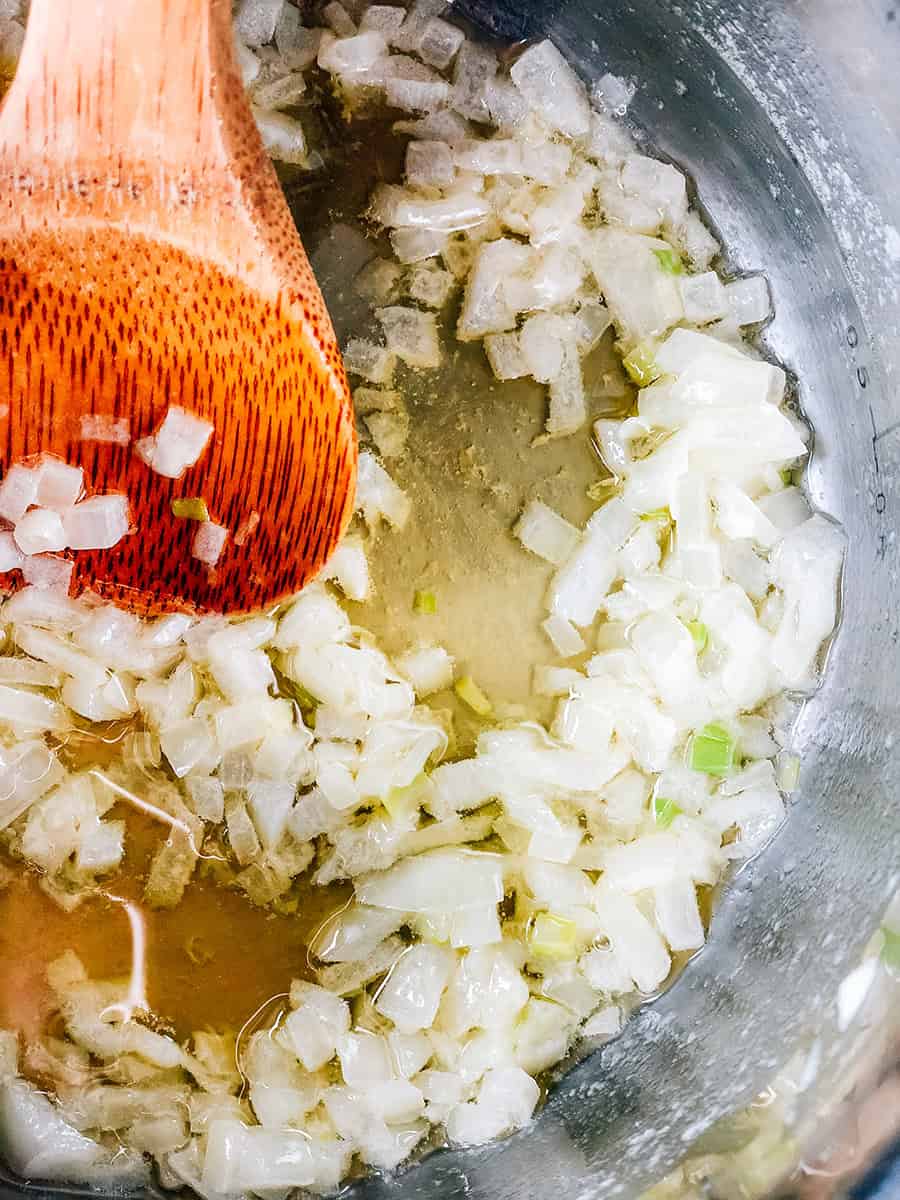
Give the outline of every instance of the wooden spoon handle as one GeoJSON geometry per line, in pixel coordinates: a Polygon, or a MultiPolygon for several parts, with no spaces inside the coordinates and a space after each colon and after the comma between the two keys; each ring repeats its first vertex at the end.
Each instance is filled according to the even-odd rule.
{"type": "Polygon", "coordinates": [[[271,299],[288,292],[308,300],[330,333],[327,317],[273,169],[264,150],[245,96],[234,54],[229,0],[33,0],[21,60],[0,114],[0,211],[0,225],[45,228],[67,222],[112,225],[190,246],[195,255],[216,263],[271,299]]]}
{"type": "Polygon", "coordinates": [[[162,164],[170,171],[206,169],[227,163],[221,107],[234,87],[242,96],[231,49],[229,0],[32,0],[26,39],[17,73],[0,117],[0,155],[16,155],[23,166],[58,168],[61,161],[95,162],[99,165],[136,162],[162,164]]]}

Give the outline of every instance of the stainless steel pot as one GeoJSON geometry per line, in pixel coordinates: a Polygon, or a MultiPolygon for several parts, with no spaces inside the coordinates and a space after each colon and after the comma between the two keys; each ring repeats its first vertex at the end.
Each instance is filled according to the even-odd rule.
{"type": "MultiPolygon", "coordinates": [[[[472,1152],[440,1152],[394,1179],[361,1181],[347,1193],[361,1199],[592,1200],[638,1196],[685,1157],[737,1145],[728,1115],[743,1109],[791,1063],[791,1125],[766,1150],[771,1168],[789,1167],[806,1129],[828,1111],[868,1045],[880,1050],[890,993],[869,1029],[846,1018],[867,978],[851,973],[900,880],[900,821],[894,795],[900,775],[894,744],[900,704],[900,547],[900,100],[900,11],[888,0],[633,0],[467,0],[458,7],[476,23],[506,40],[549,34],[589,80],[608,70],[640,81],[630,113],[657,150],[688,170],[737,270],[766,270],[778,313],[765,339],[770,352],[795,372],[801,405],[817,432],[807,484],[813,502],[842,521],[849,538],[841,631],[833,644],[824,683],[802,712],[794,735],[803,770],[789,821],[774,843],[734,879],[715,914],[710,944],[665,996],[636,1015],[619,1039],[574,1068],[554,1089],[535,1126],[499,1145],[472,1152]]],[[[736,1177],[724,1185],[699,1161],[694,1194],[736,1200],[754,1187],[736,1177]]],[[[0,1180],[1,1200],[19,1192],[0,1180]]]]}
{"type": "MultiPolygon", "coordinates": [[[[478,24],[506,40],[549,34],[589,80],[609,69],[641,83],[629,114],[662,153],[689,171],[736,270],[765,269],[772,285],[777,315],[765,338],[768,349],[797,376],[799,402],[817,432],[807,484],[813,502],[842,521],[849,537],[841,630],[832,647],[825,682],[801,713],[793,740],[803,768],[790,819],[773,844],[733,881],[715,915],[710,944],[666,995],[635,1017],[618,1040],[577,1067],[556,1087],[535,1127],[485,1151],[437,1154],[395,1181],[359,1184],[354,1193],[366,1200],[441,1196],[441,1200],[590,1200],[637,1196],[691,1152],[717,1146],[708,1133],[751,1102],[790,1061],[794,1065],[792,1131],[766,1152],[770,1167],[787,1168],[809,1125],[823,1119],[867,1047],[880,1034],[847,1018],[866,977],[858,975],[841,991],[900,881],[900,815],[895,798],[900,771],[894,744],[900,704],[900,596],[897,534],[900,518],[900,13],[889,0],[607,0],[602,1],[468,0],[458,7],[478,24]]],[[[702,1185],[695,1195],[735,1197],[751,1193],[702,1185]]]]}

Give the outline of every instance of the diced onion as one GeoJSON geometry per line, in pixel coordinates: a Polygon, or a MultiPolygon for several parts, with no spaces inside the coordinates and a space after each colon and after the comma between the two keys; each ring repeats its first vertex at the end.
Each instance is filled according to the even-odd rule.
{"type": "Polygon", "coordinates": [[[21,564],[22,573],[26,583],[39,588],[55,589],[65,593],[69,591],[74,570],[74,562],[54,555],[43,554],[25,558],[21,564]]]}
{"type": "Polygon", "coordinates": [[[357,491],[356,502],[368,525],[375,526],[383,516],[395,529],[402,529],[409,518],[411,505],[408,498],[371,454],[362,451],[358,458],[357,491]]]}
{"type": "Polygon", "coordinates": [[[83,414],[80,419],[80,436],[83,441],[92,441],[111,444],[126,445],[131,441],[130,422],[129,418],[119,418],[104,414],[83,414]]]}
{"type": "Polygon", "coordinates": [[[727,773],[733,768],[735,761],[735,742],[728,730],[717,724],[710,724],[694,735],[691,745],[690,762],[692,769],[713,775],[722,775],[727,773]]]}
{"type": "Polygon", "coordinates": [[[127,497],[123,495],[108,494],[88,497],[69,509],[63,516],[67,546],[75,550],[108,549],[117,544],[130,530],[131,522],[127,497]]]}
{"type": "Polygon", "coordinates": [[[211,567],[217,564],[224,550],[228,535],[228,530],[224,527],[208,520],[199,523],[193,539],[191,552],[193,557],[206,565],[211,567]]]}
{"type": "Polygon", "coordinates": [[[553,129],[576,138],[588,133],[590,112],[586,89],[570,66],[551,42],[545,40],[528,49],[511,68],[510,74],[513,82],[533,109],[539,113],[553,129]]]}
{"type": "Polygon", "coordinates": [[[419,648],[406,653],[397,660],[398,668],[414,687],[417,697],[422,698],[450,687],[453,680],[454,663],[452,657],[441,646],[419,648]]]}
{"type": "Polygon", "coordinates": [[[728,311],[739,326],[760,324],[771,316],[771,301],[767,282],[764,276],[749,276],[742,279],[735,280],[725,285],[724,294],[728,311]]]}
{"type": "Polygon", "coordinates": [[[0,531],[0,572],[7,572],[22,566],[24,555],[17,545],[12,533],[8,531],[0,531]]]}
{"type": "Polygon", "coordinates": [[[178,478],[199,461],[215,429],[212,424],[178,406],[170,405],[160,426],[153,434],[135,443],[135,453],[156,473],[171,478],[178,478]]]}
{"type": "Polygon", "coordinates": [[[50,455],[43,455],[38,468],[38,484],[34,504],[62,512],[77,502],[83,490],[83,468],[70,465],[50,455]]]}
{"type": "Polygon", "coordinates": [[[40,477],[38,470],[14,463],[7,471],[0,482],[0,517],[14,524],[20,521],[36,500],[40,477]]]}
{"type": "Polygon", "coordinates": [[[480,717],[488,717],[492,714],[493,706],[488,698],[471,676],[463,676],[454,683],[454,689],[458,697],[473,711],[480,717]]]}
{"type": "Polygon", "coordinates": [[[579,531],[542,502],[534,500],[530,502],[520,517],[514,529],[515,535],[528,550],[555,565],[560,565],[572,556],[580,540],[579,531]]]}
{"type": "Polygon", "coordinates": [[[67,538],[62,518],[53,510],[33,508],[16,523],[13,535],[16,543],[22,554],[27,555],[56,552],[65,549],[67,545],[67,538]]]}
{"type": "Polygon", "coordinates": [[[441,358],[435,317],[431,314],[403,306],[390,306],[376,310],[376,314],[384,329],[388,351],[394,354],[409,366],[423,368],[435,368],[439,363],[441,358]]]}
{"type": "Polygon", "coordinates": [[[575,922],[565,917],[549,912],[543,912],[535,917],[529,932],[529,945],[532,953],[539,958],[565,961],[575,957],[578,938],[577,926],[575,922]]]}

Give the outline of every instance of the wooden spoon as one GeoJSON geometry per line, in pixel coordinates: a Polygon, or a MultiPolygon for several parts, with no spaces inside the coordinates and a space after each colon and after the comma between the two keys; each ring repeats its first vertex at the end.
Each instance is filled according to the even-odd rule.
{"type": "MultiPolygon", "coordinates": [[[[88,493],[125,492],[130,500],[134,531],[111,550],[76,553],[72,590],[89,590],[144,613],[179,608],[240,612],[266,607],[295,591],[322,568],[350,518],[355,485],[356,438],[347,385],[330,320],[246,101],[234,58],[229,0],[33,0],[22,59],[0,114],[0,468],[46,451],[83,467],[88,493]],[[125,445],[82,440],[82,417],[129,420],[132,440],[157,429],[169,405],[180,405],[214,423],[215,434],[199,462],[177,481],[155,474],[125,445]],[[203,498],[213,520],[231,531],[221,559],[211,570],[190,555],[196,524],[171,515],[175,497],[203,498]]],[[[20,583],[11,572],[0,584],[20,583]]]]}

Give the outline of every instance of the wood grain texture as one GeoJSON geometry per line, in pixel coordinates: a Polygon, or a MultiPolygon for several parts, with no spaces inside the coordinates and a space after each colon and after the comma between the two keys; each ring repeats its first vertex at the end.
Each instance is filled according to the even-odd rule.
{"type": "Polygon", "coordinates": [[[0,113],[0,415],[0,467],[46,450],[84,466],[91,492],[127,491],[137,530],[111,551],[76,555],[75,584],[145,612],[191,605],[201,610],[247,611],[268,605],[295,591],[321,568],[349,520],[355,484],[356,440],[347,384],[329,318],[278,183],[255,129],[233,61],[229,0],[33,0],[27,38],[17,76],[0,113]],[[179,403],[214,422],[214,439],[199,463],[177,482],[154,475],[126,448],[80,441],[80,420],[85,413],[130,417],[134,438],[153,431],[170,403],[179,403]],[[194,524],[172,518],[169,501],[175,496],[202,496],[216,520],[234,532],[256,511],[262,520],[241,547],[231,538],[213,573],[189,556],[194,524]]]}

